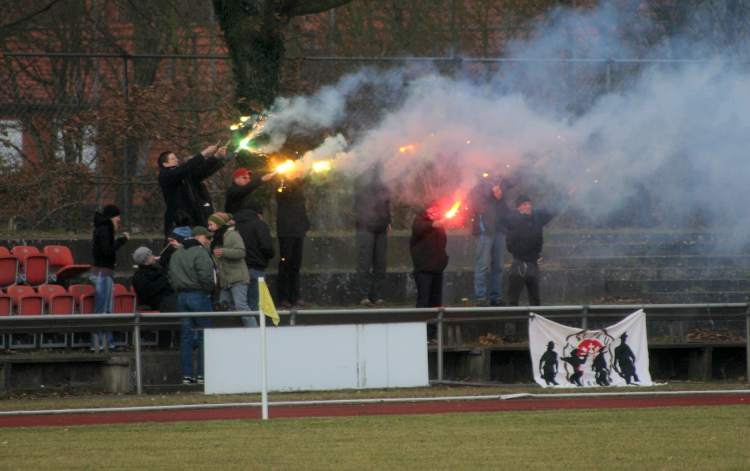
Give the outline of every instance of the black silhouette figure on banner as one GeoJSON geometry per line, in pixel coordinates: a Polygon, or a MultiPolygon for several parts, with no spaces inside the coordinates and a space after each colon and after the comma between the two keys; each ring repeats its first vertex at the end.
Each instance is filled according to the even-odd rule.
{"type": "Polygon", "coordinates": [[[573,369],[573,373],[568,376],[567,378],[569,382],[577,385],[578,386],[583,386],[581,379],[583,375],[582,365],[585,363],[586,359],[578,356],[579,351],[576,347],[571,353],[571,356],[567,357],[562,357],[561,359],[566,362],[570,364],[573,369]]]}
{"type": "Polygon", "coordinates": [[[610,372],[607,366],[605,355],[605,350],[606,349],[602,348],[594,359],[592,367],[595,373],[595,379],[597,384],[601,386],[610,386],[610,372]]]}
{"type": "Polygon", "coordinates": [[[635,363],[636,358],[630,347],[625,343],[628,336],[626,332],[621,335],[621,342],[619,346],[615,348],[615,371],[624,379],[628,385],[633,382],[639,382],[634,361],[635,363]]]}
{"type": "Polygon", "coordinates": [[[539,369],[541,373],[541,377],[545,380],[547,385],[558,385],[555,379],[558,372],[558,356],[554,349],[555,343],[551,341],[547,345],[547,351],[541,356],[539,364],[539,369]]]}

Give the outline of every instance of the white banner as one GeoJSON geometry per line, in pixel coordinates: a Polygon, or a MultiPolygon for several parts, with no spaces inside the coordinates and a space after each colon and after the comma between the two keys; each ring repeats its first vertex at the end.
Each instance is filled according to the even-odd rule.
{"type": "Polygon", "coordinates": [[[583,330],[559,324],[536,314],[531,314],[529,320],[529,343],[534,380],[543,387],[594,387],[634,385],[647,386],[653,385],[649,370],[648,348],[645,315],[644,310],[638,310],[621,321],[607,328],[599,330],[583,330]]]}

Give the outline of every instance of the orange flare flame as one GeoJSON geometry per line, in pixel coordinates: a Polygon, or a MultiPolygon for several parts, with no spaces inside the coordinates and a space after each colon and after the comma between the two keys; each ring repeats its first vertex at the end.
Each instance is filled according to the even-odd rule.
{"type": "Polygon", "coordinates": [[[455,202],[452,206],[445,214],[445,218],[448,219],[455,217],[461,205],[461,201],[460,200],[455,202]]]}

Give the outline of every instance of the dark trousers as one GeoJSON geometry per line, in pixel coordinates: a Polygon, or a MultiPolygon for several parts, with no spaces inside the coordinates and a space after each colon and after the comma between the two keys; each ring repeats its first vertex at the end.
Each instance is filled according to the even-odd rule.
{"type": "Polygon", "coordinates": [[[375,301],[382,298],[383,283],[385,278],[386,268],[387,242],[387,232],[385,231],[376,233],[367,231],[361,231],[357,230],[356,239],[358,258],[357,269],[359,290],[362,298],[367,298],[371,301],[375,301]]]}
{"type": "Polygon", "coordinates": [[[509,283],[508,298],[510,306],[518,306],[521,292],[525,285],[527,292],[529,301],[529,305],[540,305],[540,293],[539,282],[540,274],[538,265],[534,262],[526,262],[514,259],[509,274],[509,283]]]}
{"type": "Polygon", "coordinates": [[[300,270],[302,262],[304,239],[303,237],[281,237],[278,239],[279,245],[279,260],[277,282],[277,296],[279,302],[287,302],[294,305],[300,298],[300,270]]]}
{"type": "Polygon", "coordinates": [[[417,299],[416,308],[437,307],[442,306],[443,273],[414,272],[414,278],[417,290],[417,299]]]}

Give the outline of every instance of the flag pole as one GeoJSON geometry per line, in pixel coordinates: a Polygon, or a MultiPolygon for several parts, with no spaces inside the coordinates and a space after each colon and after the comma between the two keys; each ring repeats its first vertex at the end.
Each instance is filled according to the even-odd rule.
{"type": "MultiPolygon", "coordinates": [[[[266,330],[265,313],[260,308],[260,302],[259,303],[260,340],[261,350],[261,391],[262,413],[262,420],[268,420],[269,416],[268,411],[268,401],[267,366],[267,345],[266,330]]],[[[265,282],[264,277],[258,277],[258,299],[260,300],[261,296],[260,297],[261,284],[265,282]]]]}

